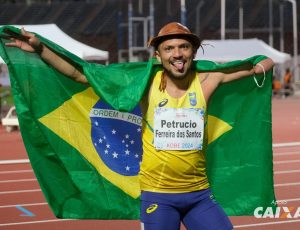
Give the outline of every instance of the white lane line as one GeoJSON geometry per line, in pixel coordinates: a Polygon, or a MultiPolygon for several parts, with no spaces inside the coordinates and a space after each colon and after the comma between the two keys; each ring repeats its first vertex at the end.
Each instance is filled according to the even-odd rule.
{"type": "Polygon", "coordinates": [[[278,187],[293,186],[299,186],[300,184],[300,182],[295,182],[297,183],[286,183],[278,184],[274,184],[274,187],[278,187]]]}
{"type": "Polygon", "coordinates": [[[33,203],[21,204],[7,205],[0,206],[0,208],[10,208],[18,206],[26,207],[29,206],[35,206],[48,205],[48,203],[44,202],[42,203],[33,203]]]}
{"type": "Polygon", "coordinates": [[[1,180],[0,183],[9,183],[24,182],[37,181],[37,179],[35,178],[29,178],[31,179],[26,179],[12,180],[1,180]]]}
{"type": "Polygon", "coordinates": [[[6,223],[0,224],[0,227],[5,226],[20,225],[30,224],[45,223],[52,222],[67,221],[73,221],[75,220],[67,219],[51,219],[47,220],[33,221],[24,222],[8,223],[6,223]]]}
{"type": "Polygon", "coordinates": [[[299,163],[300,161],[300,160],[285,160],[281,161],[274,161],[273,164],[279,164],[294,163],[299,163]]]}
{"type": "Polygon", "coordinates": [[[296,151],[291,151],[293,152],[275,152],[277,153],[273,152],[273,156],[287,156],[296,155],[300,155],[300,151],[294,152],[296,151]]]}
{"type": "Polygon", "coordinates": [[[253,227],[268,225],[287,224],[296,222],[300,222],[300,219],[297,219],[295,220],[282,221],[268,222],[262,223],[252,224],[238,225],[234,226],[234,228],[238,228],[253,227]]]}
{"type": "Polygon", "coordinates": [[[274,174],[283,174],[296,173],[300,173],[300,170],[287,170],[285,171],[275,171],[274,174]]]}
{"type": "Polygon", "coordinates": [[[29,159],[20,159],[16,160],[2,160],[0,161],[0,165],[5,164],[18,164],[29,163],[29,159]]]}
{"type": "Polygon", "coordinates": [[[0,192],[0,195],[7,194],[23,193],[37,192],[41,192],[41,189],[32,189],[30,190],[20,190],[10,191],[6,191],[0,192]]]}
{"type": "Polygon", "coordinates": [[[300,146],[300,142],[288,142],[284,143],[274,143],[272,146],[275,148],[284,147],[299,146],[300,146]]]}
{"type": "Polygon", "coordinates": [[[11,171],[0,171],[0,174],[12,174],[23,173],[27,173],[32,172],[33,174],[33,170],[13,170],[11,171]]]}
{"type": "Polygon", "coordinates": [[[285,203],[289,202],[300,201],[300,198],[295,198],[291,199],[287,199],[283,200],[285,199],[279,200],[276,201],[280,204],[281,203],[287,202],[285,203]]]}

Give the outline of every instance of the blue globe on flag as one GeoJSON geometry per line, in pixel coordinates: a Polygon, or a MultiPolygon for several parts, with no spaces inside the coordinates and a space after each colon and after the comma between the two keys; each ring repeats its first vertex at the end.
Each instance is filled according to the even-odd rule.
{"type": "Polygon", "coordinates": [[[139,107],[136,107],[131,113],[122,112],[115,110],[103,101],[99,100],[94,106],[90,112],[90,116],[92,127],[91,133],[93,144],[102,161],[113,171],[122,175],[129,176],[133,176],[138,174],[142,157],[142,148],[141,133],[142,122],[141,111],[139,107]]]}

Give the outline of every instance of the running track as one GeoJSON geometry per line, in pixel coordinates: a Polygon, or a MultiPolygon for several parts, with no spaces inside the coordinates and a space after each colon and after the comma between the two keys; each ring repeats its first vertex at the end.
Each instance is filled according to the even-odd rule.
{"type": "MultiPolygon", "coordinates": [[[[30,165],[31,164],[21,162],[28,159],[19,132],[6,133],[3,127],[0,125],[0,229],[15,230],[33,230],[37,229],[52,230],[68,229],[77,230],[85,229],[94,230],[136,230],[140,229],[140,225],[138,221],[113,221],[91,220],[63,220],[55,218],[50,209],[45,201],[30,165]]],[[[275,188],[277,199],[282,202],[279,206],[284,206],[296,208],[300,207],[300,96],[286,99],[273,99],[273,112],[274,174],[275,188]]],[[[259,219],[254,217],[230,217],[236,229],[246,230],[250,230],[254,229],[259,230],[295,230],[300,229],[300,217],[296,218],[275,218],[277,219],[263,218],[259,219]]]]}

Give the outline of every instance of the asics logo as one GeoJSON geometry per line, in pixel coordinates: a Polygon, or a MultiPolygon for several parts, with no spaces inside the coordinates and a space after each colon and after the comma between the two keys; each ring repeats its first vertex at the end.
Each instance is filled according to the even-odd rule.
{"type": "Polygon", "coordinates": [[[163,107],[164,106],[168,103],[168,99],[163,99],[158,105],[160,106],[158,107],[163,107]]]}
{"type": "Polygon", "coordinates": [[[146,209],[146,213],[149,214],[153,212],[158,208],[158,204],[152,204],[146,209]]]}

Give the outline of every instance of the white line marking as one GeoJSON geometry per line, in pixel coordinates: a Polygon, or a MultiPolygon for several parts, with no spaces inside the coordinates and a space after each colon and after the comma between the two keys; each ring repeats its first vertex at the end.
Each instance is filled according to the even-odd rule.
{"type": "Polygon", "coordinates": [[[273,156],[283,156],[296,155],[300,155],[300,151],[296,151],[298,152],[281,152],[273,153],[273,156]]]}
{"type": "Polygon", "coordinates": [[[18,160],[2,160],[0,161],[0,165],[5,164],[18,164],[25,163],[29,163],[29,159],[20,159],[18,160]]]}
{"type": "Polygon", "coordinates": [[[300,161],[300,160],[284,160],[282,161],[276,161],[272,162],[275,164],[279,164],[294,163],[299,163],[300,161]]]}
{"type": "Polygon", "coordinates": [[[33,172],[33,170],[16,170],[12,171],[0,171],[0,174],[9,174],[22,173],[26,173],[33,172]]]}
{"type": "Polygon", "coordinates": [[[275,184],[274,187],[279,187],[292,186],[296,186],[300,185],[300,182],[295,182],[297,183],[289,183],[275,184]]]}
{"type": "Polygon", "coordinates": [[[296,173],[300,173],[300,170],[288,170],[286,171],[275,171],[274,174],[283,174],[296,173]]]}
{"type": "Polygon", "coordinates": [[[276,143],[272,145],[274,148],[284,147],[299,146],[300,146],[300,142],[289,142],[285,143],[276,143]]]}
{"type": "Polygon", "coordinates": [[[73,221],[75,220],[67,219],[51,219],[49,220],[34,221],[24,222],[8,223],[0,224],[0,227],[3,226],[21,225],[28,224],[45,223],[50,222],[68,221],[73,221]]]}
{"type": "Polygon", "coordinates": [[[8,194],[21,193],[37,192],[41,192],[41,189],[33,189],[31,190],[22,190],[8,191],[0,192],[0,195],[4,194],[8,194]]]}
{"type": "Polygon", "coordinates": [[[29,206],[38,206],[43,205],[47,205],[49,204],[45,202],[43,203],[36,203],[22,204],[7,205],[0,206],[0,208],[10,208],[18,206],[26,207],[29,206]]]}
{"type": "Polygon", "coordinates": [[[280,221],[273,222],[269,222],[261,223],[253,224],[239,225],[233,227],[235,228],[239,228],[250,227],[254,227],[267,225],[282,224],[287,224],[296,222],[300,222],[300,219],[295,219],[297,220],[280,221]]]}
{"type": "Polygon", "coordinates": [[[37,179],[36,178],[32,178],[30,179],[26,179],[12,180],[6,180],[0,181],[0,183],[11,183],[22,182],[37,181],[37,179]]]}
{"type": "Polygon", "coordinates": [[[294,199],[289,199],[277,200],[278,203],[289,202],[300,201],[300,198],[292,198],[294,199]]]}

